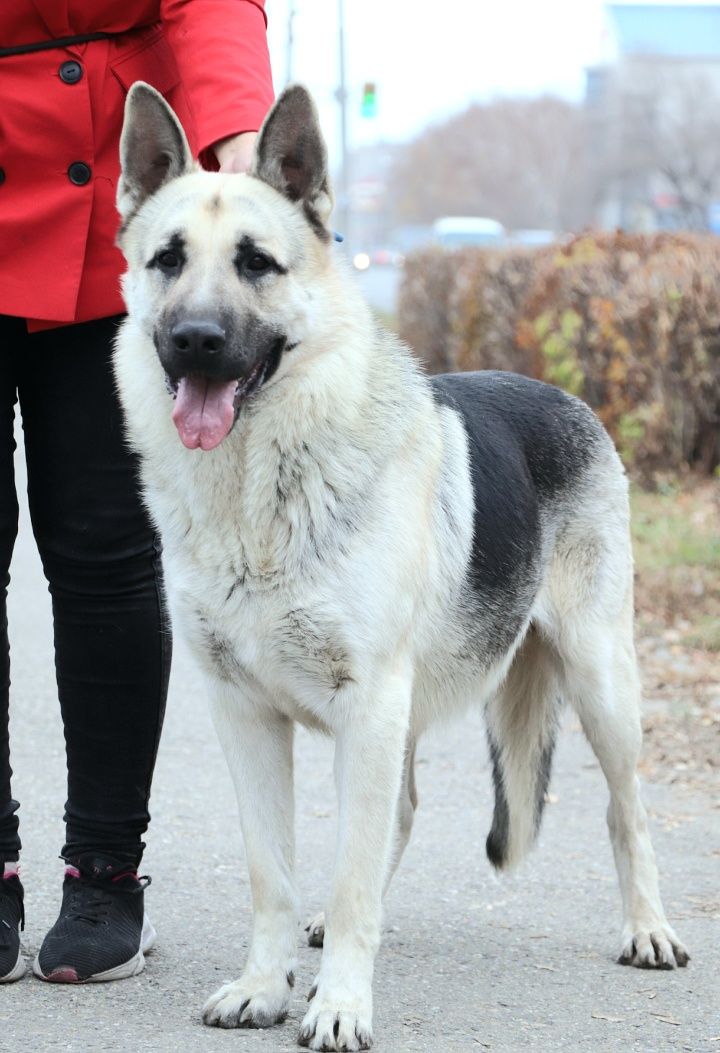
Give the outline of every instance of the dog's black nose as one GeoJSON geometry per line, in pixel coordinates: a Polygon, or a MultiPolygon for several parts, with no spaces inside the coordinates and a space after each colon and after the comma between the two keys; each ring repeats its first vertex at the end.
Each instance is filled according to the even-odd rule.
{"type": "Polygon", "coordinates": [[[173,328],[170,335],[173,348],[184,359],[198,365],[202,364],[203,360],[210,358],[223,350],[226,341],[225,330],[213,322],[195,321],[184,321],[173,328]]]}

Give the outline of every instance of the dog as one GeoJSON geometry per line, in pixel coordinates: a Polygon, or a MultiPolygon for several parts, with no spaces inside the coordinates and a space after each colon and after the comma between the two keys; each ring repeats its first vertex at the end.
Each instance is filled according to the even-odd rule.
{"type": "Polygon", "coordinates": [[[610,787],[608,821],[624,908],[620,962],[643,967],[683,967],[689,956],[663,914],[653,851],[635,773],[641,742],[640,689],[633,644],[633,576],[626,477],[615,448],[596,417],[582,401],[532,379],[496,372],[426,377],[406,347],[377,325],[333,248],[326,150],[311,97],[300,85],[285,89],[264,122],[249,175],[200,172],[173,112],[151,87],[138,82],[128,95],[121,145],[122,174],[118,189],[127,315],[117,339],[115,370],[130,442],[140,456],[144,497],[162,537],[170,613],[203,670],[214,721],[234,780],[252,890],[255,924],[243,975],[211,996],[202,1013],[207,1025],[268,1028],[287,1016],[296,962],[298,907],[294,870],[292,750],[294,721],[334,735],[340,830],[325,920],[313,927],[325,935],[322,959],[298,1041],[314,1050],[366,1050],[372,1042],[372,974],[380,939],[382,895],[409,839],[416,802],[413,771],[415,742],[430,724],[469,704],[484,707],[496,802],[486,852],[496,869],[514,866],[538,834],[562,699],[574,706],[610,787]]]}

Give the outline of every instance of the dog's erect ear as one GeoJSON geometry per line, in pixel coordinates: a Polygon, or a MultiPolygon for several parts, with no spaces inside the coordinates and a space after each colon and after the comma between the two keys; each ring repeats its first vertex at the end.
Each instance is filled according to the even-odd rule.
{"type": "Polygon", "coordinates": [[[118,187],[117,206],[125,225],[144,201],[165,183],[191,170],[193,162],[186,136],[172,109],[155,89],[143,82],[136,82],[131,88],[126,99],[124,122],[120,143],[121,175],[118,187]]]}
{"type": "Polygon", "coordinates": [[[326,146],[320,129],[316,108],[308,91],[302,86],[296,85],[288,88],[282,93],[268,115],[260,131],[250,174],[265,182],[294,202],[301,202],[308,218],[320,236],[329,238],[329,232],[326,228],[333,204],[328,175],[326,146]]]}

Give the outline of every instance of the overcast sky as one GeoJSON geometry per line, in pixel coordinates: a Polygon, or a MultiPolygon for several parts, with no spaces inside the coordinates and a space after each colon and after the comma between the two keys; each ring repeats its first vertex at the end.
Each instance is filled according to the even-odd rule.
{"type": "MultiPolygon", "coordinates": [[[[424,127],[466,107],[470,102],[502,95],[533,95],[550,92],[578,101],[583,96],[585,67],[613,57],[613,41],[602,0],[385,0],[344,0],[351,146],[379,140],[406,140],[424,127]],[[370,121],[359,117],[361,89],[365,81],[377,83],[378,117],[370,121]]],[[[338,80],[338,0],[295,0],[292,78],[306,83],[315,95],[333,158],[337,156],[339,125],[334,93],[338,80]]],[[[270,46],[277,91],[285,84],[287,73],[287,23],[291,0],[267,0],[270,46]]]]}

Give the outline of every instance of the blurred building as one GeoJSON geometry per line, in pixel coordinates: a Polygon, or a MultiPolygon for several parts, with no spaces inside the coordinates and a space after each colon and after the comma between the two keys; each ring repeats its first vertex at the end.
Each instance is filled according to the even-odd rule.
{"type": "Polygon", "coordinates": [[[388,173],[401,146],[395,143],[379,142],[358,147],[349,154],[348,161],[349,230],[342,232],[346,235],[348,251],[364,250],[383,245],[387,239],[391,225],[386,194],[388,173]]]}
{"type": "Polygon", "coordinates": [[[609,3],[607,7],[616,60],[587,70],[585,102],[589,128],[589,159],[596,186],[595,216],[601,226],[639,231],[712,228],[720,211],[720,5],[699,5],[609,3]]]}

